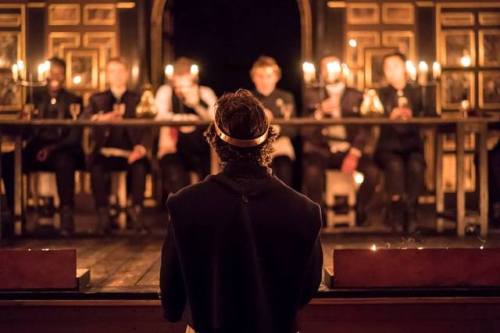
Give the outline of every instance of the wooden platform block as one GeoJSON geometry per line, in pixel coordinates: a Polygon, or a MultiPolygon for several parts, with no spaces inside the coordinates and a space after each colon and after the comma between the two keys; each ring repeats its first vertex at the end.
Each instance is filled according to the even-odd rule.
{"type": "Polygon", "coordinates": [[[372,249],[342,249],[333,251],[333,288],[395,288],[442,287],[483,287],[500,286],[500,249],[372,249]]]}
{"type": "Polygon", "coordinates": [[[75,290],[78,288],[76,264],[76,249],[58,250],[24,250],[0,250],[0,290],[23,290],[46,289],[75,290]]]}

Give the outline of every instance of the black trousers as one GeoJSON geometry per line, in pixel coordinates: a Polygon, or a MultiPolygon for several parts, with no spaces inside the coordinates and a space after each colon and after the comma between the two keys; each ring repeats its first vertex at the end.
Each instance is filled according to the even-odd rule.
{"type": "Polygon", "coordinates": [[[27,145],[23,152],[23,171],[27,173],[37,171],[54,171],[56,178],[56,185],[61,207],[67,206],[74,207],[75,177],[75,172],[82,163],[83,159],[83,152],[81,148],[76,146],[72,147],[66,147],[53,151],[46,160],[42,162],[37,160],[37,153],[47,145],[42,144],[33,143],[27,145]]]}
{"type": "Polygon", "coordinates": [[[2,157],[1,161],[2,165],[2,179],[4,184],[5,190],[5,196],[7,205],[0,203],[3,207],[7,206],[12,212],[14,204],[14,155],[13,151],[8,153],[2,153],[2,157]]]}
{"type": "Polygon", "coordinates": [[[98,154],[93,159],[90,164],[91,181],[95,203],[97,208],[105,207],[109,205],[110,187],[110,173],[113,171],[127,171],[130,179],[132,202],[134,206],[142,206],[144,198],[145,184],[146,176],[148,165],[146,158],[141,159],[129,165],[125,158],[115,157],[108,157],[98,154]]]}
{"type": "Polygon", "coordinates": [[[159,163],[161,171],[162,183],[162,187],[164,195],[168,195],[170,193],[174,193],[191,183],[190,172],[196,172],[202,181],[210,172],[210,157],[209,153],[197,154],[188,154],[181,151],[180,153],[168,154],[164,155],[160,160],[159,163]]]}
{"type": "Polygon", "coordinates": [[[418,197],[422,191],[424,183],[425,161],[422,151],[408,151],[404,152],[384,151],[377,151],[375,155],[375,160],[380,167],[384,170],[385,176],[385,185],[387,193],[390,197],[398,196],[407,204],[409,209],[415,209],[417,203],[418,197]]]}
{"type": "Polygon", "coordinates": [[[274,174],[286,184],[292,187],[293,175],[293,163],[291,159],[287,156],[280,155],[282,156],[276,156],[273,160],[271,166],[274,174]]]}
{"type": "MultiPolygon", "coordinates": [[[[338,153],[327,155],[325,154],[309,153],[304,155],[303,170],[303,193],[312,200],[324,206],[322,195],[325,189],[325,169],[340,169],[346,153],[338,153]]],[[[364,176],[364,180],[359,189],[357,195],[357,204],[356,209],[358,216],[358,220],[363,221],[369,215],[376,188],[380,181],[380,172],[370,157],[364,155],[359,159],[357,171],[361,172],[364,176]]]]}

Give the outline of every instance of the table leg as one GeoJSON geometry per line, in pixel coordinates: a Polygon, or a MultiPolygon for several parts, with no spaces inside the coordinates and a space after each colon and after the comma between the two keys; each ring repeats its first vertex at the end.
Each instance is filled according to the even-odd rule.
{"type": "Polygon", "coordinates": [[[480,233],[482,237],[486,237],[488,232],[488,207],[489,203],[488,190],[488,172],[487,145],[487,134],[488,132],[487,123],[481,123],[479,131],[479,179],[479,187],[480,191],[479,200],[480,226],[480,233]]]}
{"type": "Polygon", "coordinates": [[[456,214],[457,232],[458,236],[463,237],[465,234],[465,199],[464,176],[464,156],[465,152],[464,143],[465,136],[464,123],[458,122],[456,126],[456,194],[456,214]]]}
{"type": "Polygon", "coordinates": [[[443,177],[443,134],[439,133],[439,129],[436,129],[435,136],[435,184],[436,206],[436,229],[438,233],[442,233],[444,230],[444,218],[440,215],[444,213],[444,198],[443,177]]]}

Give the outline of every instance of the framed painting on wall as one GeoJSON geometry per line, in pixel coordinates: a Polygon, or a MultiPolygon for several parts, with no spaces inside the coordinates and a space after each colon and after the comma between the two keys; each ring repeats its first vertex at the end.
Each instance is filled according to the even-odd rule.
{"type": "Polygon", "coordinates": [[[444,71],[441,77],[442,82],[441,85],[441,106],[445,109],[459,109],[460,105],[463,100],[468,100],[473,107],[474,105],[474,73],[471,71],[444,71]]]}
{"type": "Polygon", "coordinates": [[[414,17],[414,5],[411,3],[400,3],[394,2],[396,3],[382,3],[382,22],[386,24],[394,24],[413,25],[415,20],[414,17]]]}
{"type": "Polygon", "coordinates": [[[440,44],[441,62],[443,66],[452,67],[462,67],[461,58],[466,56],[470,57],[470,66],[474,66],[475,62],[475,45],[474,34],[472,30],[446,30],[441,32],[441,42],[440,44]]]}
{"type": "Polygon", "coordinates": [[[66,61],[67,65],[66,80],[69,88],[82,90],[83,89],[97,89],[99,80],[99,70],[98,65],[99,53],[99,49],[66,49],[66,61]]]}
{"type": "Polygon", "coordinates": [[[347,3],[347,24],[353,24],[351,25],[361,24],[365,25],[370,24],[378,24],[380,21],[380,8],[378,3],[369,2],[365,3],[347,3]]]}
{"type": "Polygon", "coordinates": [[[116,10],[114,4],[85,4],[83,10],[83,23],[86,25],[105,25],[107,26],[116,24],[116,10]]]}
{"type": "Polygon", "coordinates": [[[20,88],[15,84],[12,71],[12,66],[17,63],[17,61],[23,59],[22,44],[22,36],[20,32],[12,31],[2,31],[0,34],[0,111],[14,109],[20,109],[22,105],[22,93],[20,88]]]}
{"type": "Polygon", "coordinates": [[[80,22],[80,18],[81,14],[80,9],[80,4],[50,4],[48,7],[48,25],[78,25],[80,22]]]}

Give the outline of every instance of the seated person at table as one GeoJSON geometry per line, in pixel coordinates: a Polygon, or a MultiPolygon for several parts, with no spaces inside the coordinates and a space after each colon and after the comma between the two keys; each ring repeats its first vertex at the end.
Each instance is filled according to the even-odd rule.
{"type": "Polygon", "coordinates": [[[207,131],[207,139],[220,157],[223,171],[216,175],[207,177],[203,182],[185,188],[169,197],[167,204],[169,209],[168,235],[163,248],[160,276],[161,299],[165,318],[172,322],[179,321],[185,313],[189,324],[196,332],[241,333],[294,333],[298,331],[296,319],[297,312],[307,304],[316,292],[321,280],[322,264],[322,253],[319,235],[321,224],[320,207],[273,176],[268,167],[271,161],[272,142],[277,135],[270,125],[262,106],[247,90],[239,90],[235,93],[227,93],[219,99],[214,122],[207,131]]]}
{"type": "MultiPolygon", "coordinates": [[[[205,127],[184,126],[179,128],[165,127],[160,130],[158,154],[161,171],[164,194],[173,193],[185,186],[190,184],[190,171],[196,172],[201,180],[210,173],[210,149],[203,135],[205,127]]],[[[181,56],[173,65],[174,71],[173,75],[169,82],[158,89],[156,96],[156,103],[158,110],[157,120],[213,120],[213,108],[217,98],[214,92],[209,87],[198,85],[198,73],[192,71],[193,66],[196,66],[193,60],[181,56]]]]}
{"type": "MultiPolygon", "coordinates": [[[[369,130],[363,126],[344,126],[312,127],[302,129],[302,134],[304,138],[303,181],[303,193],[317,203],[324,205],[325,173],[327,169],[337,169],[351,176],[356,170],[363,174],[364,180],[357,193],[356,218],[358,223],[363,224],[370,213],[374,208],[372,204],[376,187],[380,180],[380,174],[371,157],[366,155],[363,151],[369,135],[369,130]]],[[[318,119],[331,118],[359,117],[359,110],[363,97],[362,93],[355,89],[347,86],[345,79],[339,70],[332,72],[332,68],[340,69],[339,60],[335,57],[329,56],[322,59],[321,64],[321,79],[324,86],[317,88],[310,88],[306,93],[305,98],[307,111],[311,117],[318,119]],[[327,71],[330,66],[330,75],[327,71]]]]}
{"type": "MultiPolygon", "coordinates": [[[[281,69],[273,58],[261,55],[253,65],[250,74],[252,80],[255,86],[254,95],[263,105],[267,115],[271,118],[282,118],[289,119],[294,116],[295,110],[295,104],[293,95],[289,92],[277,88],[276,86],[281,77],[281,69]]],[[[272,167],[274,174],[288,185],[292,185],[292,162],[295,158],[295,154],[291,139],[295,136],[296,129],[292,127],[283,127],[275,126],[275,129],[279,132],[279,136],[273,146],[274,150],[273,155],[272,167]]]]}
{"type": "MultiPolygon", "coordinates": [[[[150,129],[142,127],[125,127],[114,126],[110,127],[99,127],[92,129],[94,148],[89,160],[92,187],[99,218],[95,233],[102,235],[108,232],[110,227],[109,214],[109,180],[110,172],[120,170],[128,170],[131,186],[132,206],[127,210],[132,227],[139,232],[146,232],[147,228],[140,217],[144,198],[146,173],[148,168],[147,151],[150,147],[151,141],[149,133],[150,129]]],[[[118,123],[123,119],[136,119],[136,107],[140,100],[140,96],[136,93],[127,89],[129,74],[128,66],[122,58],[114,58],[109,61],[106,67],[106,76],[109,86],[109,90],[91,95],[89,102],[89,111],[92,120],[118,123]]]]}
{"type": "MultiPolygon", "coordinates": [[[[81,147],[81,129],[65,127],[61,128],[47,127],[34,129],[28,136],[26,146],[23,151],[23,167],[26,172],[42,170],[55,171],[57,190],[60,202],[61,234],[66,235],[73,233],[74,229],[73,208],[74,210],[75,172],[83,163],[83,151],[81,147]]],[[[34,91],[33,102],[36,112],[32,115],[32,119],[73,119],[69,108],[75,108],[79,111],[82,107],[82,99],[68,91],[64,88],[66,66],[65,62],[58,58],[51,58],[50,67],[46,81],[47,85],[34,91]]]]}
{"type": "MultiPolygon", "coordinates": [[[[392,227],[396,230],[400,230],[402,225],[404,231],[408,233],[415,231],[417,216],[417,203],[418,197],[423,188],[425,165],[423,153],[423,144],[418,125],[391,125],[381,127],[379,140],[375,152],[375,159],[377,163],[385,172],[385,187],[389,197],[388,208],[388,217],[392,227]]],[[[409,83],[405,66],[406,58],[403,54],[397,52],[386,55],[383,60],[383,69],[386,81],[388,85],[380,89],[378,93],[384,108],[385,116],[391,119],[407,119],[420,116],[424,113],[420,88],[409,83]]]]}

